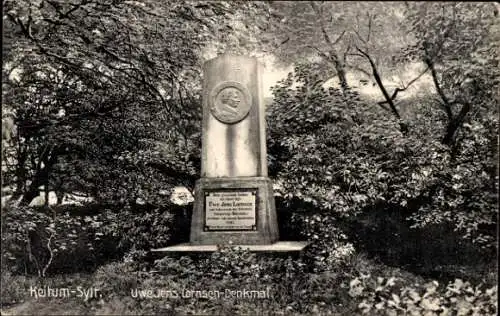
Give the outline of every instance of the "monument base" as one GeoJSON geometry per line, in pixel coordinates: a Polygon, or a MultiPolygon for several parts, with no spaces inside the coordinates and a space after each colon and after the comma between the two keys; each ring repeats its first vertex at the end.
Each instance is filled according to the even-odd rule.
{"type": "Polygon", "coordinates": [[[190,240],[190,245],[216,245],[220,244],[247,245],[270,245],[279,240],[278,226],[271,180],[267,177],[239,177],[231,178],[225,177],[223,178],[202,178],[196,181],[194,206],[191,225],[190,240]]]}
{"type": "MultiPolygon", "coordinates": [[[[235,248],[239,248],[253,252],[299,252],[303,250],[308,244],[308,242],[296,241],[279,241],[273,244],[263,245],[229,245],[230,247],[235,248]]],[[[156,253],[175,253],[179,252],[184,253],[211,252],[217,251],[218,247],[217,245],[193,245],[189,243],[185,243],[163,248],[153,249],[152,248],[151,252],[156,253]]]]}

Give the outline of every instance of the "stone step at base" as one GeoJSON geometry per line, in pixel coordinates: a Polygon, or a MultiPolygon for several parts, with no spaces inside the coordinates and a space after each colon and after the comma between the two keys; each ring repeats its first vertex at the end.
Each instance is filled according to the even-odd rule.
{"type": "MultiPolygon", "coordinates": [[[[279,241],[273,244],[261,245],[225,245],[234,248],[240,248],[243,250],[248,250],[251,252],[299,252],[303,250],[310,242],[298,241],[279,241]]],[[[188,243],[185,243],[176,245],[163,248],[151,249],[151,252],[156,253],[164,253],[187,252],[213,252],[217,251],[218,245],[195,245],[188,243]]]]}

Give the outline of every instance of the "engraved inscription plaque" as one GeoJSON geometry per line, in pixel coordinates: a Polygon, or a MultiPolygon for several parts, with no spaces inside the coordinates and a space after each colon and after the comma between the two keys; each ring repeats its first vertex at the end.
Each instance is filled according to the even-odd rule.
{"type": "Polygon", "coordinates": [[[204,231],[229,231],[256,230],[256,201],[257,189],[238,189],[236,190],[222,190],[205,192],[205,220],[204,231]]]}
{"type": "Polygon", "coordinates": [[[251,106],[252,100],[251,94],[249,93],[248,89],[238,82],[230,81],[225,81],[213,88],[209,96],[210,108],[211,113],[215,118],[223,123],[229,124],[233,124],[238,122],[245,118],[249,112],[251,106]]]}

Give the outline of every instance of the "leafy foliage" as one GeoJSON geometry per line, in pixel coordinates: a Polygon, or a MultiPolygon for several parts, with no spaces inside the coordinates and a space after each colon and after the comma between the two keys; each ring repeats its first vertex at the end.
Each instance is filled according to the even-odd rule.
{"type": "Polygon", "coordinates": [[[332,88],[327,89],[315,84],[317,76],[313,66],[303,64],[296,67],[294,73],[274,87],[275,99],[269,110],[269,135],[270,171],[279,185],[277,191],[288,205],[297,200],[326,211],[331,210],[330,216],[351,216],[384,205],[406,209],[408,214],[415,214],[411,219],[423,225],[445,221],[452,223],[463,236],[488,247],[495,246],[493,225],[496,221],[495,195],[497,174],[494,166],[496,118],[490,118],[485,121],[485,125],[476,125],[476,130],[469,129],[460,147],[451,149],[436,138],[442,117],[431,111],[427,111],[428,105],[414,105],[413,113],[418,118],[410,126],[413,133],[406,135],[400,133],[397,120],[380,118],[380,109],[364,101],[353,91],[346,95],[332,88]],[[477,175],[474,181],[469,181],[472,174],[477,175]],[[468,176],[460,173],[469,172],[468,176]]]}
{"type": "Polygon", "coordinates": [[[94,266],[102,259],[102,255],[109,249],[106,243],[111,241],[102,241],[103,234],[97,230],[101,223],[95,218],[80,218],[71,216],[67,213],[56,216],[40,210],[26,207],[27,208],[15,208],[3,211],[2,220],[5,226],[2,235],[2,253],[3,269],[7,269],[12,272],[28,274],[35,273],[42,277],[56,270],[60,271],[80,269],[84,270],[94,266]]]}
{"type": "Polygon", "coordinates": [[[4,6],[7,33],[4,49],[5,65],[3,73],[6,105],[14,112],[17,137],[11,140],[8,156],[12,164],[7,177],[16,187],[16,195],[23,195],[23,203],[28,204],[39,192],[39,186],[44,185],[46,191],[53,190],[61,194],[78,191],[102,201],[135,204],[138,199],[140,203],[161,204],[160,190],[168,190],[179,183],[193,188],[199,164],[200,75],[204,49],[216,40],[220,43],[231,40],[218,37],[228,32],[237,14],[246,8],[246,3],[200,3],[192,1],[154,2],[85,1],[75,4],[46,1],[7,1],[4,6]]]}
{"type": "MultiPolygon", "coordinates": [[[[46,276],[84,266],[94,268],[105,260],[121,258],[123,262],[102,265],[89,279],[72,281],[101,288],[106,297],[63,307],[87,314],[167,314],[251,314],[261,311],[284,314],[357,314],[496,314],[496,287],[485,285],[459,279],[445,286],[363,259],[340,226],[343,220],[364,221],[374,227],[374,216],[389,210],[418,229],[431,227],[442,234],[450,224],[465,240],[476,244],[487,257],[496,251],[498,172],[498,52],[498,9],[491,4],[453,3],[416,3],[383,5],[312,2],[87,1],[72,3],[41,1],[4,1],[5,36],[3,78],[4,102],[9,111],[2,112],[3,177],[23,203],[2,212],[2,259],[10,286],[2,290],[2,301],[21,302],[24,296],[12,288],[41,283],[67,286],[68,282],[46,276]],[[201,64],[206,56],[218,52],[247,52],[261,46],[274,49],[281,63],[295,63],[294,72],[276,85],[268,115],[269,172],[277,186],[282,235],[312,242],[309,249],[298,258],[254,254],[227,246],[208,256],[164,257],[148,272],[148,249],[187,239],[189,216],[187,210],[173,207],[166,198],[174,186],[181,184],[192,190],[200,165],[201,64]],[[396,92],[405,90],[409,84],[389,95],[386,89],[383,103],[365,99],[344,83],[340,89],[323,87],[326,80],[335,75],[341,79],[349,67],[373,76],[383,91],[386,71],[415,61],[426,64],[436,91],[405,102],[395,102],[396,92]],[[188,297],[184,300],[131,298],[130,291],[135,288],[165,288],[177,290],[200,288],[235,289],[242,286],[273,291],[271,299],[244,301],[236,297],[219,302],[188,297]],[[99,203],[93,214],[75,215],[25,207],[42,190],[91,196],[99,203]],[[23,273],[46,277],[37,279],[16,275],[23,273]],[[394,115],[388,117],[386,103],[394,115]]],[[[421,243],[436,242],[425,235],[421,243]]]]}
{"type": "MultiPolygon", "coordinates": [[[[93,270],[102,263],[118,258],[123,258],[134,261],[141,259],[153,248],[158,248],[187,238],[185,229],[189,227],[189,219],[184,216],[184,209],[172,206],[167,209],[154,208],[150,209],[126,209],[117,211],[109,209],[88,214],[78,215],[67,212],[61,214],[42,208],[21,207],[5,209],[2,214],[3,231],[2,236],[2,254],[3,268],[17,274],[37,274],[42,277],[55,273],[93,270]]],[[[94,205],[94,209],[99,207],[94,205]]]]}
{"type": "MultiPolygon", "coordinates": [[[[352,91],[347,99],[339,91],[332,88],[327,90],[320,86],[311,88],[303,84],[294,89],[290,88],[292,81],[290,76],[288,81],[281,82],[275,89],[275,99],[269,112],[270,130],[269,145],[273,163],[270,168],[283,188],[278,190],[287,200],[295,197],[324,209],[331,209],[339,213],[353,214],[368,205],[383,201],[399,204],[407,203],[407,199],[418,196],[427,182],[432,180],[429,173],[419,178],[415,172],[424,173],[426,166],[432,165],[438,168],[447,158],[446,149],[436,143],[434,148],[403,136],[398,130],[397,121],[377,119],[377,109],[361,100],[358,94],[352,91]],[[430,151],[422,155],[422,150],[430,151]],[[412,186],[405,186],[408,182],[412,186]]],[[[299,83],[304,75],[299,72],[295,74],[299,83]]]]}
{"type": "Polygon", "coordinates": [[[446,115],[447,123],[442,142],[449,145],[454,144],[461,126],[471,119],[486,119],[495,114],[498,108],[498,96],[494,91],[498,91],[499,77],[498,66],[499,62],[498,51],[499,26],[497,21],[498,9],[493,3],[484,3],[480,4],[464,3],[447,4],[443,3],[409,4],[407,15],[410,32],[416,37],[415,43],[406,49],[406,56],[411,59],[421,60],[430,68],[435,88],[439,97],[438,101],[439,107],[446,115]]]}
{"type": "Polygon", "coordinates": [[[478,122],[473,125],[465,124],[464,128],[465,132],[460,144],[455,153],[456,157],[447,166],[437,173],[435,188],[430,201],[422,205],[419,212],[412,217],[415,226],[420,227],[430,223],[452,223],[457,231],[461,233],[465,239],[469,240],[483,248],[495,248],[496,242],[496,227],[498,212],[497,202],[498,198],[498,175],[496,167],[497,155],[496,133],[498,124],[497,119],[493,117],[484,121],[485,126],[478,122]]]}
{"type": "Polygon", "coordinates": [[[189,219],[184,216],[185,209],[173,206],[167,208],[137,209],[127,209],[118,211],[107,210],[101,213],[97,218],[102,221],[100,232],[107,238],[113,238],[117,240],[115,247],[121,253],[129,253],[135,251],[149,252],[151,249],[163,247],[179,240],[186,239],[186,231],[182,231],[189,227],[189,219]]]}
{"type": "MultiPolygon", "coordinates": [[[[167,257],[156,261],[152,268],[140,268],[133,262],[114,262],[103,266],[83,280],[79,277],[46,279],[46,284],[52,287],[83,285],[99,288],[103,295],[101,299],[81,300],[70,300],[72,310],[80,310],[85,314],[119,314],[211,313],[223,315],[268,312],[280,314],[320,314],[333,313],[342,315],[366,313],[377,315],[396,315],[405,312],[418,315],[424,313],[435,314],[475,313],[485,315],[494,315],[496,311],[496,287],[489,284],[474,284],[458,279],[444,287],[434,280],[425,280],[405,272],[379,265],[360,256],[348,263],[337,265],[328,271],[311,273],[302,259],[253,254],[229,247],[223,247],[209,256],[167,257]],[[263,299],[226,296],[226,290],[262,290],[270,294],[263,299]],[[212,296],[196,297],[195,290],[202,296],[202,291],[223,291],[219,299],[212,296]]],[[[61,305],[48,301],[38,300],[35,304],[25,304],[29,312],[35,307],[48,309],[48,314],[57,314],[68,304],[61,300],[61,305]],[[50,303],[51,309],[44,305],[50,303]]],[[[30,285],[41,286],[37,280],[19,277],[6,276],[17,286],[25,287],[30,285]]],[[[16,298],[11,287],[1,289],[10,296],[2,296],[3,303],[16,298]]]]}
{"type": "Polygon", "coordinates": [[[487,288],[481,285],[474,287],[468,282],[457,279],[447,285],[445,289],[438,290],[439,284],[436,280],[422,284],[405,284],[404,280],[394,277],[388,278],[380,277],[376,278],[370,275],[360,275],[349,282],[349,296],[364,298],[358,307],[363,314],[376,315],[396,315],[403,313],[409,315],[435,314],[440,315],[470,315],[495,315],[497,308],[496,298],[497,287],[487,288]]]}

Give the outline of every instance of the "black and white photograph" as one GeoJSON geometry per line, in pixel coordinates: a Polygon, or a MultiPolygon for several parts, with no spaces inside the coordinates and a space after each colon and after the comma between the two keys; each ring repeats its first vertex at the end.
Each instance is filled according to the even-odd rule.
{"type": "Polygon", "coordinates": [[[1,294],[0,315],[246,315],[493,316],[498,314],[499,112],[500,106],[500,2],[377,1],[109,0],[2,0],[1,294]]]}

